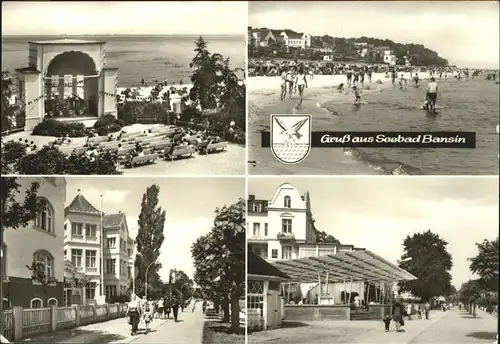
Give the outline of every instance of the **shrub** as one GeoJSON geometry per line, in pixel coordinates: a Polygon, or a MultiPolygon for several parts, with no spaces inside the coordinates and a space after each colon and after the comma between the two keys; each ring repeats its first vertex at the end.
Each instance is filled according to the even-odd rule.
{"type": "Polygon", "coordinates": [[[64,174],[87,175],[94,174],[105,175],[114,174],[116,171],[115,158],[109,152],[103,153],[94,158],[88,158],[85,153],[73,153],[68,156],[61,152],[58,148],[46,146],[39,151],[35,153],[27,155],[21,158],[16,165],[17,172],[20,174],[31,174],[38,175],[43,174],[47,175],[56,174],[64,174]]]}
{"type": "Polygon", "coordinates": [[[84,124],[75,122],[69,123],[58,121],[52,119],[48,119],[43,121],[36,125],[32,132],[32,135],[48,136],[52,136],[59,137],[68,135],[70,137],[81,137],[86,136],[86,129],[84,124]]]}
{"type": "Polygon", "coordinates": [[[19,160],[16,167],[19,173],[22,174],[39,175],[64,174],[65,170],[66,156],[55,147],[44,146],[41,150],[32,154],[26,155],[19,160]]]}
{"type": "Polygon", "coordinates": [[[20,159],[26,155],[26,148],[25,144],[12,140],[7,142],[2,145],[2,159],[5,163],[9,164],[17,162],[20,159]]]}
{"type": "Polygon", "coordinates": [[[116,132],[120,131],[123,126],[123,122],[117,119],[112,115],[110,114],[106,114],[98,119],[95,123],[94,125],[94,129],[100,136],[104,136],[110,133],[116,132]]]}

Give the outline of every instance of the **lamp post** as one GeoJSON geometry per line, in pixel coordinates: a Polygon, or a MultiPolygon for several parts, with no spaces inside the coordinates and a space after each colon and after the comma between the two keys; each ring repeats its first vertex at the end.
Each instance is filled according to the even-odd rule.
{"type": "Polygon", "coordinates": [[[156,259],[147,266],[145,273],[145,296],[147,300],[148,286],[148,271],[151,266],[158,261],[156,259]]]}

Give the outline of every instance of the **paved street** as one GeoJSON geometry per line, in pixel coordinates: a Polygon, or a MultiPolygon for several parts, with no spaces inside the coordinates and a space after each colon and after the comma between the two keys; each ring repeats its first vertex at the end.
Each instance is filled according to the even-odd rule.
{"type": "Polygon", "coordinates": [[[492,344],[495,339],[497,328],[497,317],[480,311],[475,319],[470,315],[464,311],[454,309],[446,312],[436,311],[432,311],[429,320],[420,320],[416,318],[410,321],[405,320],[404,332],[396,333],[392,322],[390,332],[385,334],[382,322],[379,328],[352,339],[354,343],[365,344],[371,343],[398,344],[466,344],[485,343],[492,344]]]}
{"type": "Polygon", "coordinates": [[[90,343],[108,343],[106,344],[129,343],[140,344],[140,343],[191,344],[201,344],[203,331],[204,317],[200,309],[197,309],[194,313],[187,311],[179,314],[179,322],[175,323],[172,319],[166,320],[154,319],[151,325],[151,330],[146,336],[144,333],[144,326],[141,322],[139,329],[139,334],[135,336],[130,336],[130,325],[128,325],[126,318],[117,319],[106,322],[94,324],[57,332],[45,334],[21,341],[20,343],[90,343]]]}

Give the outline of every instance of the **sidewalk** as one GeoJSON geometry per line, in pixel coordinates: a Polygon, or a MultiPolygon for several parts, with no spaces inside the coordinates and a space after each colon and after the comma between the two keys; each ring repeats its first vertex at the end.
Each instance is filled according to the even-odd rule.
{"type": "Polygon", "coordinates": [[[434,324],[440,321],[444,317],[450,314],[449,312],[444,312],[435,310],[430,312],[429,320],[422,319],[418,319],[418,316],[414,315],[410,321],[406,316],[404,320],[405,321],[404,332],[396,332],[395,329],[394,322],[391,322],[390,332],[386,333],[384,330],[384,325],[382,321],[380,321],[380,326],[376,329],[361,335],[353,339],[352,343],[359,344],[371,344],[375,343],[394,344],[406,344],[411,342],[415,338],[428,329],[434,324]]]}
{"type": "MultiPolygon", "coordinates": [[[[98,343],[119,343],[128,343],[138,337],[137,336],[133,337],[130,334],[130,326],[126,317],[103,322],[73,328],[39,335],[16,342],[17,343],[98,343]]],[[[166,320],[154,319],[150,328],[154,330],[166,322],[166,320]]],[[[144,333],[144,324],[141,323],[139,329],[139,333],[144,333]]]]}
{"type": "MultiPolygon", "coordinates": [[[[179,313],[178,322],[176,323],[172,320],[168,320],[146,335],[139,335],[135,337],[130,341],[125,343],[142,344],[202,344],[203,338],[204,316],[199,308],[193,312],[187,309],[186,308],[185,312],[179,313]]],[[[110,343],[124,343],[118,340],[110,343]]]]}

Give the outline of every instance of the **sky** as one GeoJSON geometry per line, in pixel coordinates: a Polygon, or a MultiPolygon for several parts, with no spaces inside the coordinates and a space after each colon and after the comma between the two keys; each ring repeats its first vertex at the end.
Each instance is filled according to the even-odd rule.
{"type": "Polygon", "coordinates": [[[168,281],[169,270],[175,268],[182,270],[192,278],[194,273],[190,249],[192,244],[199,237],[208,233],[211,229],[215,215],[214,209],[235,203],[240,198],[245,198],[245,183],[244,178],[137,178],[130,179],[125,177],[116,178],[98,177],[66,177],[67,184],[66,195],[66,206],[70,204],[80,189],[81,194],[99,210],[100,204],[100,195],[103,194],[103,212],[108,213],[117,213],[121,211],[125,213],[130,236],[135,239],[138,226],[137,222],[141,207],[142,196],[149,186],[156,183],[160,188],[159,204],[166,212],[166,218],[164,232],[165,239],[161,250],[160,261],[162,267],[159,273],[164,281],[168,281]]]}
{"type": "Polygon", "coordinates": [[[310,1],[298,2],[251,1],[249,5],[249,26],[279,29],[290,29],[318,36],[328,35],[336,37],[359,37],[363,36],[392,40],[399,43],[409,43],[422,44],[458,66],[474,68],[499,68],[499,3],[495,1],[425,1],[386,2],[372,1],[352,1],[328,2],[310,1]]]}
{"type": "Polygon", "coordinates": [[[258,199],[271,199],[280,184],[287,182],[295,186],[302,195],[309,190],[311,199],[311,207],[317,229],[321,230],[333,235],[343,244],[351,244],[357,247],[365,248],[395,263],[399,260],[403,252],[402,242],[406,236],[429,229],[448,242],[448,251],[453,255],[452,283],[458,290],[462,283],[477,277],[470,272],[467,257],[475,257],[478,252],[474,244],[485,239],[492,240],[499,236],[499,190],[498,177],[413,177],[335,178],[253,178],[249,180],[248,192],[258,199]]]}
{"type": "Polygon", "coordinates": [[[26,1],[18,2],[2,2],[2,35],[58,35],[63,34],[72,35],[95,34],[163,34],[174,35],[178,34],[195,35],[202,33],[206,35],[246,35],[247,6],[246,2],[197,2],[193,1],[153,2],[140,1],[122,2],[110,2],[106,1],[92,2],[34,2],[26,1]]]}

